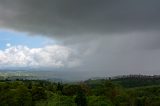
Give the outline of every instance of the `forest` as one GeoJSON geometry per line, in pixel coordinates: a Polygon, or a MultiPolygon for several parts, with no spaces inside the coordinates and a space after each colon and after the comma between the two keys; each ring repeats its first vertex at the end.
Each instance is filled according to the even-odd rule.
{"type": "Polygon", "coordinates": [[[20,79],[12,80],[5,79],[0,81],[0,106],[160,106],[160,77],[158,76],[150,76],[134,75],[131,75],[127,76],[122,76],[113,78],[99,79],[89,79],[85,81],[73,82],[64,83],[62,82],[56,82],[44,80],[29,80],[25,79],[25,80],[20,79]]]}

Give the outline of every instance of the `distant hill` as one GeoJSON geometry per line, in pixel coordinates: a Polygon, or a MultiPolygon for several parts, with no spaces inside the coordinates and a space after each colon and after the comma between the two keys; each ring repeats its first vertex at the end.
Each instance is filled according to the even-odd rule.
{"type": "Polygon", "coordinates": [[[140,87],[145,86],[160,85],[160,75],[155,75],[151,76],[145,75],[121,75],[123,76],[118,76],[106,78],[100,78],[102,79],[98,78],[99,79],[94,78],[87,80],[84,82],[92,86],[98,86],[96,85],[101,84],[105,82],[105,80],[110,80],[114,83],[118,84],[126,88],[140,87]]]}

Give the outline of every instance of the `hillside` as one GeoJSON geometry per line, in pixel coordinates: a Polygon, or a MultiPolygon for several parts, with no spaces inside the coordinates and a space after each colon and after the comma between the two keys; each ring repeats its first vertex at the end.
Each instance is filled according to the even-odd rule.
{"type": "Polygon", "coordinates": [[[1,80],[0,83],[0,106],[55,106],[160,106],[160,84],[159,77],[147,76],[140,76],[142,77],[135,75],[137,76],[125,76],[117,78],[101,79],[90,79],[82,82],[68,83],[57,83],[44,80],[13,80],[15,81],[9,80],[1,80]]]}

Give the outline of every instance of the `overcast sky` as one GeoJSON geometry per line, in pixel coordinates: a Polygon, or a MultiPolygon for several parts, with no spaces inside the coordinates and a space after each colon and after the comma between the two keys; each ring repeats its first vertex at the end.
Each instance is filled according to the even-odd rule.
{"type": "Polygon", "coordinates": [[[1,37],[0,44],[0,64],[1,68],[18,68],[22,67],[29,68],[42,68],[48,69],[68,71],[69,70],[75,71],[88,72],[89,77],[94,76],[114,75],[131,74],[160,74],[160,5],[160,0],[0,0],[0,33],[1,37]]]}

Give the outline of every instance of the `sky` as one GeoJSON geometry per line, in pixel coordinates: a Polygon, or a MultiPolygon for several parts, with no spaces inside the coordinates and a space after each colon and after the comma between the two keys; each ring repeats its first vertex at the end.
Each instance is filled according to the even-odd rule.
{"type": "Polygon", "coordinates": [[[29,34],[22,32],[17,32],[9,30],[3,29],[1,29],[0,32],[1,37],[0,42],[1,42],[0,45],[0,49],[3,50],[8,46],[8,47],[12,45],[24,45],[34,48],[41,47],[48,44],[54,44],[57,42],[55,41],[50,39],[39,35],[40,36],[33,36],[35,37],[29,36],[27,35],[29,34]]]}
{"type": "Polygon", "coordinates": [[[98,76],[111,76],[127,74],[147,74],[151,75],[160,74],[160,12],[159,0],[117,0],[100,0],[102,1],[94,0],[13,0],[15,1],[7,0],[0,0],[0,65],[1,69],[17,69],[23,68],[28,69],[38,69],[58,71],[64,73],[68,72],[81,73],[79,76],[93,77],[98,76]]]}

